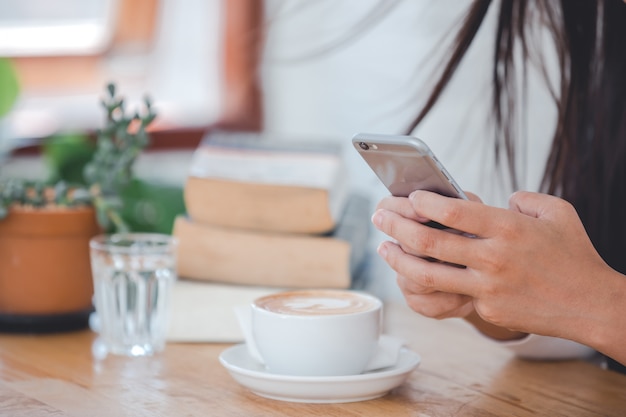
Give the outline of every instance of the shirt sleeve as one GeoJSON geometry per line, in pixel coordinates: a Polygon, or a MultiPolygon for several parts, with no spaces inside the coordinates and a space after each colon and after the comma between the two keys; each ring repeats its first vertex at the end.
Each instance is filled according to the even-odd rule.
{"type": "Polygon", "coordinates": [[[579,359],[588,358],[592,356],[596,353],[594,349],[576,342],[570,340],[547,336],[543,336],[534,334],[530,334],[526,337],[520,340],[497,342],[513,351],[519,358],[539,360],[554,360],[579,359]]]}

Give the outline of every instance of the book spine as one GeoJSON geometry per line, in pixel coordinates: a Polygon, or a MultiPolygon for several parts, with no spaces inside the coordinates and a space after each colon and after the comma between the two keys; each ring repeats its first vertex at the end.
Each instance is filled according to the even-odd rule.
{"type": "Polygon", "coordinates": [[[326,237],[263,233],[259,233],[229,228],[214,227],[192,223],[186,218],[181,216],[176,219],[173,234],[179,239],[178,262],[178,273],[180,277],[202,280],[235,284],[303,288],[349,288],[351,283],[350,258],[351,249],[348,241],[326,237]]]}

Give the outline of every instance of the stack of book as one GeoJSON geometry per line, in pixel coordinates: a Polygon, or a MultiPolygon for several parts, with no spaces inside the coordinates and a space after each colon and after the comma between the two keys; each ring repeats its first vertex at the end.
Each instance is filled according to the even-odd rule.
{"type": "Polygon", "coordinates": [[[184,189],[186,213],[174,219],[173,234],[179,239],[178,262],[178,276],[185,281],[213,283],[218,286],[222,294],[230,289],[245,294],[259,294],[275,288],[356,288],[361,285],[360,274],[366,254],[371,212],[368,197],[351,193],[348,189],[347,172],[341,146],[335,143],[284,141],[253,133],[214,132],[207,135],[194,153],[184,189]]]}

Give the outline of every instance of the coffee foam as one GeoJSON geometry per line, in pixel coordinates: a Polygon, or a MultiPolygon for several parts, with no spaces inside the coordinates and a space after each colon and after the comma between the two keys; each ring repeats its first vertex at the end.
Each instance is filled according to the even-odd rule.
{"type": "Polygon", "coordinates": [[[379,303],[375,298],[346,291],[293,291],[263,297],[255,301],[255,305],[265,310],[280,314],[317,316],[318,315],[328,315],[351,314],[369,311],[377,307],[379,303]]]}

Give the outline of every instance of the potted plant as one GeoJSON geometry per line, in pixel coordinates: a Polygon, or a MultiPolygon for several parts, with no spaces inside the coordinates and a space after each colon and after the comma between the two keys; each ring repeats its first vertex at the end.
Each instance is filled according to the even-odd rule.
{"type": "Polygon", "coordinates": [[[84,170],[82,183],[67,183],[63,181],[53,183],[8,179],[0,182],[0,330],[40,332],[76,329],[86,327],[92,308],[93,287],[89,259],[89,239],[102,231],[126,231],[127,227],[120,213],[122,207],[120,193],[133,177],[133,163],[150,140],[146,129],[156,117],[149,100],[145,99],[145,110],[128,115],[123,100],[117,96],[115,85],[108,84],[106,97],[101,102],[106,114],[105,126],[97,131],[94,151],[84,170]]]}

